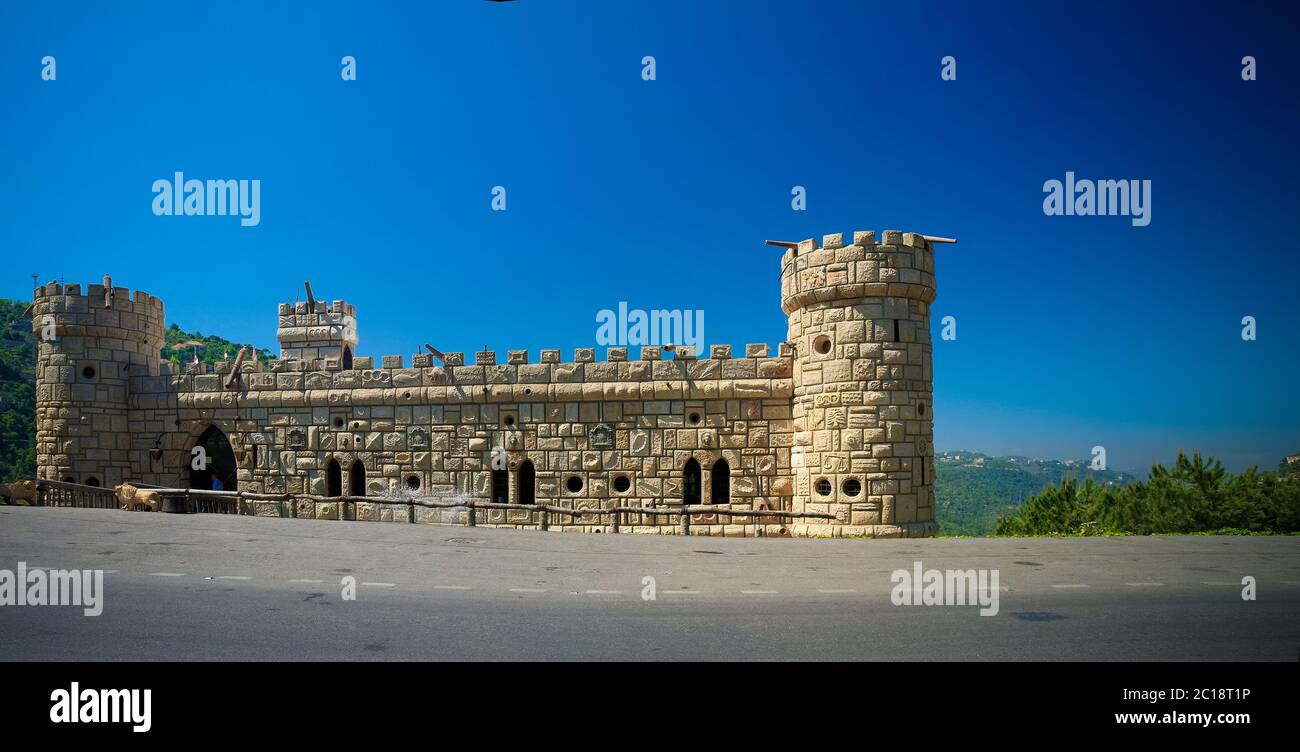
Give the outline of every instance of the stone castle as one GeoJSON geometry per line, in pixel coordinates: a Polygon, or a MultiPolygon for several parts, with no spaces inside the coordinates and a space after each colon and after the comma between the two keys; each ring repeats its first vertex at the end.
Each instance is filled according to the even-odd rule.
{"type": "MultiPolygon", "coordinates": [[[[38,474],[45,479],[109,487],[126,481],[170,487],[236,490],[328,496],[432,495],[573,508],[719,505],[719,512],[692,517],[693,534],[912,537],[935,534],[930,305],[936,295],[933,243],[942,239],[888,230],[856,233],[850,245],[838,234],[787,245],[781,261],[781,297],[789,332],[774,355],[766,345],[747,345],[741,358],[728,345],[713,345],[705,358],[687,348],[642,347],[638,360],[629,360],[627,348],[611,347],[600,362],[593,348],[577,348],[571,361],[547,348],[533,364],[527,351],[477,352],[471,365],[460,352],[383,357],[379,364],[357,353],[356,309],[343,300],[279,304],[280,358],[268,368],[253,360],[177,369],[159,356],[164,340],[164,306],[160,298],[110,285],[48,284],[36,290],[31,315],[38,336],[37,403],[38,474]],[[725,509],[828,513],[832,519],[727,516],[725,509]],[[199,446],[208,462],[195,463],[199,446]]],[[[480,524],[527,527],[539,525],[538,512],[492,508],[480,524]]],[[[676,517],[648,514],[624,523],[631,531],[673,533],[676,517]]],[[[394,519],[406,511],[361,502],[354,513],[360,519],[394,519]]],[[[419,508],[419,522],[456,522],[466,511],[419,508]]],[[[338,504],[314,503],[296,508],[297,516],[338,517],[338,504]]],[[[601,530],[599,515],[581,515],[550,526],[601,530]]]]}

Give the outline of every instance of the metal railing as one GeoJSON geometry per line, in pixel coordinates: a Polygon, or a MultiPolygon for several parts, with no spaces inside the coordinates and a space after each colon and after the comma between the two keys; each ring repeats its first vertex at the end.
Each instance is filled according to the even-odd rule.
{"type": "MultiPolygon", "coordinates": [[[[770,521],[801,519],[835,519],[835,515],[827,513],[758,509],[735,509],[728,505],[701,504],[658,507],[619,506],[604,508],[573,508],[550,505],[489,502],[472,499],[440,500],[418,497],[329,496],[287,493],[275,494],[245,491],[222,491],[187,488],[172,488],[133,484],[144,490],[158,493],[165,505],[170,501],[171,511],[192,513],[253,514],[253,502],[275,502],[279,517],[297,518],[299,501],[312,504],[311,518],[317,518],[317,505],[324,503],[339,504],[339,520],[356,520],[357,504],[372,504],[406,508],[407,523],[416,523],[416,508],[467,510],[466,525],[472,527],[480,524],[478,510],[529,511],[529,523],[495,522],[483,519],[482,524],[534,524],[544,530],[551,526],[553,517],[567,518],[570,525],[578,518],[592,516],[602,520],[601,524],[615,534],[630,523],[629,517],[677,517],[681,534],[689,535],[693,517],[766,518],[770,521]]],[[[95,508],[119,508],[115,490],[49,480],[37,480],[37,505],[95,508]]]]}

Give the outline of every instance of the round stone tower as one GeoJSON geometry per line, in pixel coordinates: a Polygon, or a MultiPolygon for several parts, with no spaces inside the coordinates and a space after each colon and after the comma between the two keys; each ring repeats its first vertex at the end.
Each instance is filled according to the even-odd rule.
{"type": "Polygon", "coordinates": [[[138,290],[133,301],[127,288],[114,288],[106,275],[103,284],[90,284],[83,295],[80,285],[49,284],[36,289],[31,313],[33,329],[38,341],[36,430],[38,476],[45,478],[109,487],[131,476],[134,430],[129,419],[131,377],[159,376],[164,317],[162,301],[138,290]]]}
{"type": "Polygon", "coordinates": [[[809,239],[786,251],[782,263],[782,307],[788,318],[788,340],[795,345],[793,417],[796,430],[791,460],[795,483],[793,510],[825,512],[836,515],[827,534],[917,537],[935,533],[932,398],[932,353],[928,310],[936,295],[933,248],[923,235],[886,230],[878,243],[874,232],[856,232],[852,245],[844,245],[842,234],[826,235],[820,248],[809,239]]]}

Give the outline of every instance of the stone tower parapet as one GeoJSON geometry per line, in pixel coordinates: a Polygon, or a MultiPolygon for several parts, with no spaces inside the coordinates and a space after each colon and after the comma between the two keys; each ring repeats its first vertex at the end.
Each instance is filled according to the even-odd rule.
{"type": "Polygon", "coordinates": [[[277,336],[280,346],[280,358],[303,361],[336,359],[342,363],[349,362],[355,353],[358,340],[355,307],[343,300],[328,301],[317,300],[308,302],[302,301],[293,304],[280,303],[277,336]]]}

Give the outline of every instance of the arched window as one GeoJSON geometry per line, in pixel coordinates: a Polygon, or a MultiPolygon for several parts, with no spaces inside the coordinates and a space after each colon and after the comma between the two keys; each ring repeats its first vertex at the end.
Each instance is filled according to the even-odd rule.
{"type": "Polygon", "coordinates": [[[518,471],[517,481],[518,489],[518,498],[520,504],[535,504],[535,469],[531,460],[525,460],[521,465],[518,471]]]}
{"type": "Polygon", "coordinates": [[[493,470],[491,479],[492,483],[492,503],[508,503],[509,499],[509,478],[507,470],[502,469],[500,470],[493,470]]]}
{"type": "Polygon", "coordinates": [[[344,344],[342,352],[341,364],[343,370],[351,370],[353,367],[353,354],[350,345],[344,344]]]}
{"type": "Polygon", "coordinates": [[[360,459],[353,463],[350,473],[350,490],[349,495],[353,496],[362,497],[366,496],[366,473],[364,465],[360,459]]]}
{"type": "Polygon", "coordinates": [[[711,504],[728,504],[730,500],[730,468],[726,460],[720,458],[713,466],[711,472],[711,504]]]}
{"type": "Polygon", "coordinates": [[[340,463],[335,459],[331,459],[327,465],[327,481],[326,496],[335,497],[342,495],[342,473],[340,463]]]}
{"type": "Polygon", "coordinates": [[[701,503],[701,466],[693,457],[684,465],[683,474],[682,498],[685,505],[697,505],[701,503]]]}

